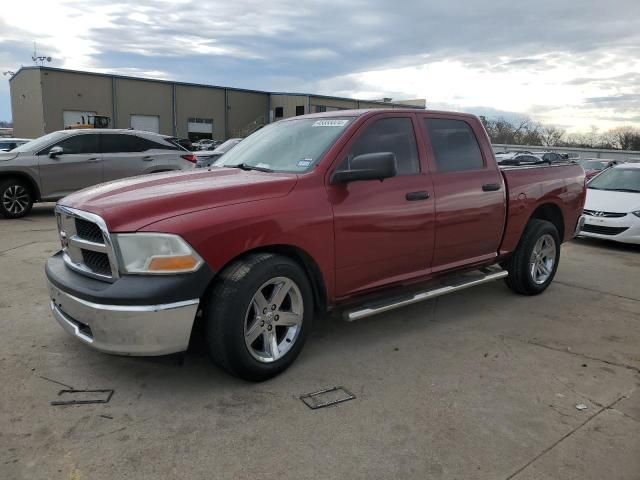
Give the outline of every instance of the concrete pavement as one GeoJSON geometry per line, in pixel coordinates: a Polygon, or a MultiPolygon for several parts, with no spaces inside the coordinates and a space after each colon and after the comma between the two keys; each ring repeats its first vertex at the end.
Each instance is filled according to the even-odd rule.
{"type": "Polygon", "coordinates": [[[198,344],[183,358],[125,358],[96,353],[68,336],[50,317],[43,270],[44,260],[59,247],[51,205],[42,205],[24,220],[0,220],[0,383],[0,479],[237,479],[254,478],[393,479],[640,479],[640,249],[578,239],[564,246],[557,281],[540,297],[515,296],[501,281],[350,324],[331,317],[318,319],[304,351],[292,368],[276,379],[257,385],[231,378],[211,365],[198,344]],[[111,388],[116,391],[109,404],[60,407],[50,406],[61,386],[43,377],[78,388],[111,388]],[[358,398],[333,407],[311,411],[298,398],[301,394],[341,384],[358,398]]]}

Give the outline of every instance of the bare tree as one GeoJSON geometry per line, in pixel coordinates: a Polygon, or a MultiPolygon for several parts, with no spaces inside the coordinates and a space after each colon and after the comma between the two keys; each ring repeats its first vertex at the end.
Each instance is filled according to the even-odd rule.
{"type": "Polygon", "coordinates": [[[544,146],[550,147],[554,146],[567,147],[616,149],[631,150],[640,150],[640,129],[629,126],[621,127],[602,132],[595,126],[592,126],[588,132],[567,134],[565,130],[556,126],[539,124],[526,117],[514,122],[508,120],[503,117],[492,119],[481,117],[482,122],[492,142],[496,144],[544,146]]]}
{"type": "Polygon", "coordinates": [[[624,150],[629,150],[637,148],[637,145],[640,141],[640,131],[632,127],[626,126],[622,126],[614,129],[610,131],[614,138],[615,143],[617,148],[624,150]]]}
{"type": "Polygon", "coordinates": [[[540,137],[543,145],[552,147],[558,145],[566,133],[565,130],[554,126],[543,126],[540,130],[540,137]]]}

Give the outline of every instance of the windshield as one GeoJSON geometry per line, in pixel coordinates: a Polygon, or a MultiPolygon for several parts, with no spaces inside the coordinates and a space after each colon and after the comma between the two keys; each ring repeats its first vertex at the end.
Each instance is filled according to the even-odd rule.
{"type": "Polygon", "coordinates": [[[303,118],[294,120],[277,122],[264,127],[243,140],[214,163],[215,166],[236,166],[253,167],[278,172],[306,172],[312,168],[351,122],[352,118],[303,118]]]}
{"type": "Polygon", "coordinates": [[[613,168],[608,170],[607,170],[596,177],[588,184],[588,188],[602,190],[636,192],[640,193],[640,168],[613,168]]]}
{"type": "Polygon", "coordinates": [[[58,132],[53,132],[48,134],[31,141],[19,146],[11,151],[12,153],[17,152],[33,152],[38,151],[49,144],[54,142],[64,137],[66,133],[58,132]]]}

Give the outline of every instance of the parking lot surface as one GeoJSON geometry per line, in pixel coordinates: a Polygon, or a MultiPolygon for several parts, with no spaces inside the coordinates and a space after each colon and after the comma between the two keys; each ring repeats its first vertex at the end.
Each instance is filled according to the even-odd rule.
{"type": "Polygon", "coordinates": [[[0,220],[0,384],[0,479],[210,479],[219,478],[344,479],[640,479],[640,248],[579,239],[564,245],[557,279],[541,297],[518,297],[500,281],[353,323],[330,316],[318,319],[302,355],[286,373],[263,384],[250,384],[228,376],[210,364],[202,347],[196,344],[184,357],[135,358],[111,356],[91,350],[66,334],[51,318],[44,276],[44,260],[59,248],[51,204],[36,206],[31,216],[20,220],[0,220]],[[50,406],[64,387],[54,381],[79,389],[115,389],[112,399],[104,405],[50,406]],[[336,385],[347,387],[357,398],[331,407],[311,410],[299,399],[300,395],[336,385]]]}

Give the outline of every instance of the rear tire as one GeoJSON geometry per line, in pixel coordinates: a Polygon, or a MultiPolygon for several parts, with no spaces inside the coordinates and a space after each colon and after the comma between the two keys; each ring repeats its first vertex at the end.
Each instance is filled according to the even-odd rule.
{"type": "Polygon", "coordinates": [[[23,180],[12,178],[0,180],[0,215],[8,219],[14,219],[26,216],[31,210],[34,202],[34,198],[30,188],[23,180]]]}
{"type": "Polygon", "coordinates": [[[505,281],[511,290],[517,293],[525,295],[536,295],[542,293],[552,281],[556,273],[560,256],[560,241],[558,231],[552,223],[545,220],[534,219],[529,222],[513,255],[502,265],[509,273],[505,281]]]}
{"type": "Polygon", "coordinates": [[[311,327],[314,311],[312,290],[304,270],[290,258],[269,253],[250,254],[233,263],[222,272],[212,290],[204,314],[206,339],[210,356],[215,364],[231,374],[249,381],[263,381],[278,375],[291,365],[302,349],[311,327]]]}

